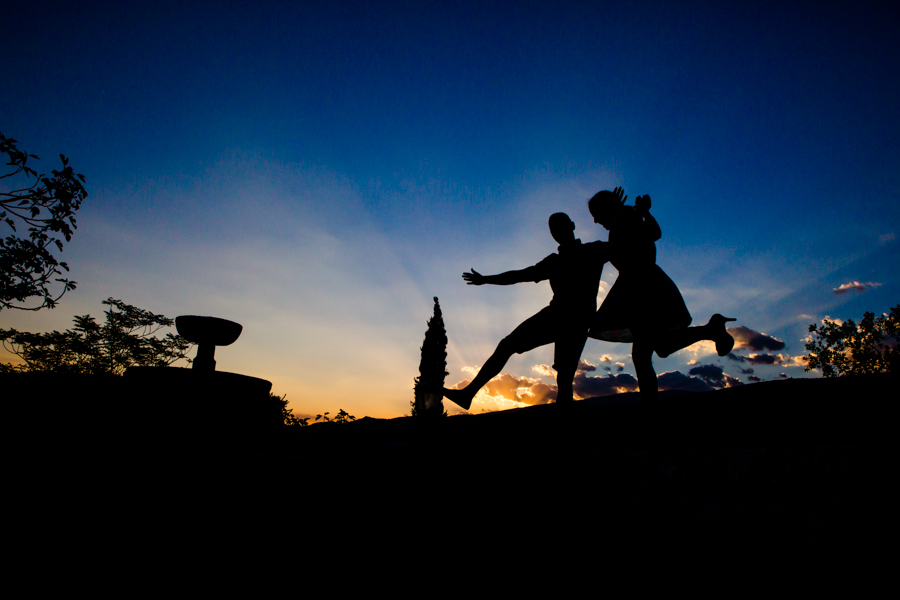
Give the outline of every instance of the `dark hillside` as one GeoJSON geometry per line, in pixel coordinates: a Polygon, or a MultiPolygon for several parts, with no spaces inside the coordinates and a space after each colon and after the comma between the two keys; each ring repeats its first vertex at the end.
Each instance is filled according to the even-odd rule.
{"type": "MultiPolygon", "coordinates": [[[[352,566],[361,562],[390,570],[425,552],[441,574],[460,566],[505,573],[507,587],[556,586],[586,578],[609,587],[686,589],[719,597],[780,590],[777,596],[799,593],[861,597],[872,594],[882,573],[878,549],[886,521],[888,431],[896,379],[887,377],[775,381],[698,394],[664,393],[658,423],[646,422],[636,394],[586,400],[565,411],[554,405],[434,420],[364,418],[348,424],[329,423],[225,437],[198,430],[148,428],[118,399],[125,422],[99,418],[102,411],[62,412],[60,398],[46,398],[17,431],[14,477],[24,513],[56,510],[79,535],[90,522],[92,533],[141,539],[163,533],[174,540],[189,530],[212,546],[284,545],[295,560],[352,566]]],[[[94,399],[92,406],[112,406],[109,399],[94,399]]]]}

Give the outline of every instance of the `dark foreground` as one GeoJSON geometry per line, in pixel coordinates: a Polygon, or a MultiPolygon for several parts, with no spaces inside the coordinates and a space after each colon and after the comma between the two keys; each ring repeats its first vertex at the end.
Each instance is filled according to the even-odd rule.
{"type": "Polygon", "coordinates": [[[214,557],[217,564],[247,565],[268,555],[273,577],[318,573],[379,592],[425,576],[438,594],[479,574],[498,592],[544,589],[557,594],[657,591],[719,597],[810,594],[859,597],[873,595],[884,579],[888,462],[897,379],[873,377],[860,379],[777,381],[699,394],[665,394],[658,423],[647,423],[635,394],[580,402],[567,411],[555,405],[424,422],[410,418],[376,419],[222,436],[210,431],[174,432],[128,423],[72,418],[69,426],[24,427],[13,432],[13,485],[20,515],[34,535],[22,544],[53,541],[54,551],[82,557],[84,540],[101,543],[103,561],[125,572],[150,563],[159,575],[214,557]],[[380,573],[361,582],[356,574],[380,573]]]}

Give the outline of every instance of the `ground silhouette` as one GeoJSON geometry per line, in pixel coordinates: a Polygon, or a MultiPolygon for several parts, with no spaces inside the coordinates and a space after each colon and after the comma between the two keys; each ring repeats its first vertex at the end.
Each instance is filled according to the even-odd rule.
{"type": "MultiPolygon", "coordinates": [[[[878,533],[885,525],[888,407],[883,390],[896,389],[897,377],[869,376],[855,378],[783,380],[699,393],[660,392],[661,421],[653,428],[642,417],[638,393],[579,401],[562,413],[555,404],[430,421],[405,417],[237,432],[217,436],[201,429],[166,431],[162,422],[145,429],[125,397],[83,399],[84,414],[62,413],[62,399],[15,396],[34,409],[12,420],[22,424],[13,440],[17,458],[10,488],[27,502],[14,514],[53,514],[62,498],[73,523],[90,523],[90,535],[127,529],[132,537],[155,536],[174,541],[190,535],[192,554],[217,547],[287,548],[284,560],[327,561],[351,573],[359,564],[394,572],[414,556],[428,556],[441,576],[461,570],[496,573],[506,589],[562,590],[589,581],[599,590],[688,588],[695,592],[733,596],[768,591],[864,596],[874,594],[880,573],[878,533]],[[115,421],[95,419],[106,402],[120,410],[115,421]]],[[[59,520],[32,520],[57,529],[59,520]]]]}

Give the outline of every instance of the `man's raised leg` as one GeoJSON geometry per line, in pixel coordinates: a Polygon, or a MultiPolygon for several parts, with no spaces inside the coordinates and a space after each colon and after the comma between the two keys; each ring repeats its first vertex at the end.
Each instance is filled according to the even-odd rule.
{"type": "Polygon", "coordinates": [[[473,380],[463,389],[443,389],[443,396],[447,398],[466,410],[470,408],[472,400],[479,390],[494,377],[499,374],[509,359],[515,352],[508,336],[502,340],[495,351],[485,363],[473,380]]]}
{"type": "Polygon", "coordinates": [[[443,396],[467,410],[470,408],[472,400],[479,390],[494,377],[499,374],[511,356],[517,353],[523,353],[553,341],[555,320],[553,311],[548,307],[523,322],[509,335],[502,340],[495,351],[485,363],[470,384],[462,389],[443,389],[443,396]]]}

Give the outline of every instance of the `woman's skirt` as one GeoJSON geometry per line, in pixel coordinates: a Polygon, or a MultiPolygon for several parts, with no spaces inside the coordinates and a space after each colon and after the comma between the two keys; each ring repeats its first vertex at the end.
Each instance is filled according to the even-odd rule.
{"type": "Polygon", "coordinates": [[[659,266],[654,264],[647,270],[621,273],[599,309],[590,330],[589,336],[595,339],[617,342],[633,342],[635,331],[663,331],[690,326],[692,318],[676,285],[659,266]]]}

